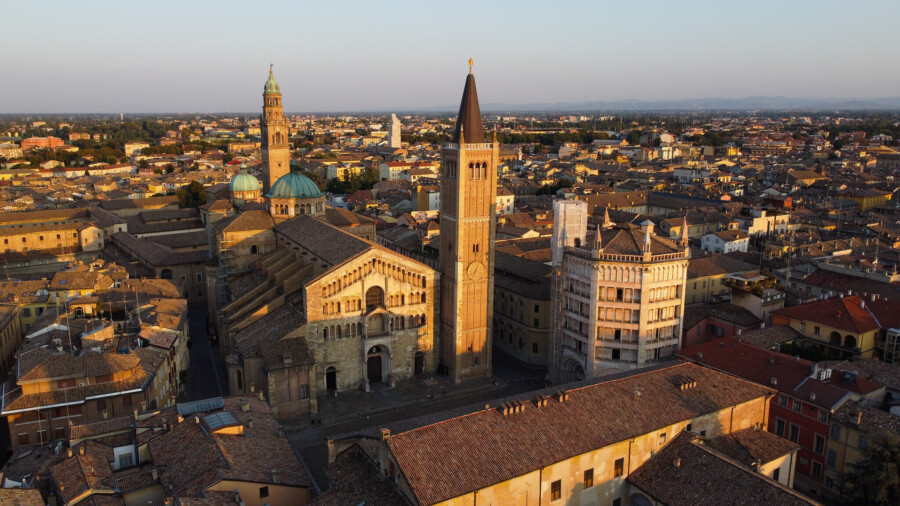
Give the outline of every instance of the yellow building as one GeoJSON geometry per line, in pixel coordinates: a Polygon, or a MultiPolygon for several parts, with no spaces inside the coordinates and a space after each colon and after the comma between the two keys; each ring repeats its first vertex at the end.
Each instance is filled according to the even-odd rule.
{"type": "Polygon", "coordinates": [[[900,417],[872,406],[866,402],[852,401],[844,404],[832,416],[826,456],[825,477],[824,485],[832,492],[838,492],[841,481],[841,473],[851,472],[854,465],[862,460],[872,438],[880,434],[888,434],[900,438],[900,417]]]}
{"type": "Polygon", "coordinates": [[[788,324],[806,337],[806,341],[813,344],[830,356],[837,358],[868,358],[884,356],[884,341],[881,330],[894,327],[900,312],[900,303],[892,302],[882,299],[868,301],[860,296],[848,296],[816,301],[811,303],[781,309],[773,313],[773,325],[788,324]]]}
{"type": "MultiPolygon", "coordinates": [[[[470,505],[481,504],[513,504],[517,505],[560,504],[632,504],[634,489],[626,480],[686,430],[706,439],[765,427],[772,389],[692,364],[682,364],[565,390],[541,392],[530,400],[515,400],[472,413],[395,433],[382,428],[382,447],[371,450],[382,472],[394,480],[399,491],[414,504],[470,505]]],[[[772,463],[790,475],[791,465],[779,456],[772,463]]],[[[762,479],[759,483],[785,490],[772,480],[762,479]]]]}
{"type": "Polygon", "coordinates": [[[757,266],[717,253],[697,250],[693,250],[691,259],[689,263],[685,288],[686,292],[685,303],[689,304],[710,302],[729,294],[731,289],[724,283],[727,276],[753,270],[757,266]]]}

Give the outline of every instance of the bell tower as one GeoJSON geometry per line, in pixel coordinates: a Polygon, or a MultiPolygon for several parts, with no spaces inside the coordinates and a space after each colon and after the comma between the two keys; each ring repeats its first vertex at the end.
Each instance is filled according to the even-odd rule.
{"type": "Polygon", "coordinates": [[[492,324],[494,277],[494,234],[496,218],[496,182],[499,159],[499,146],[495,135],[492,142],[486,143],[471,60],[455,129],[451,141],[442,147],[440,232],[441,306],[441,367],[456,381],[492,376],[492,324]]]}
{"type": "Polygon", "coordinates": [[[264,98],[263,113],[260,119],[261,147],[264,193],[268,193],[279,178],[290,171],[290,149],[288,141],[289,133],[287,122],[285,119],[280,88],[274,78],[271,64],[269,76],[265,84],[263,98],[264,98]]]}

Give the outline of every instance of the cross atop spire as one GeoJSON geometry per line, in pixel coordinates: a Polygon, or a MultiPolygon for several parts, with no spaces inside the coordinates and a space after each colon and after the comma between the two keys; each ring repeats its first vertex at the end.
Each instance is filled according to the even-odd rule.
{"type": "Polygon", "coordinates": [[[467,76],[456,124],[451,142],[460,143],[460,134],[464,129],[466,142],[471,143],[485,143],[485,139],[483,126],[477,94],[474,76],[471,72],[471,58],[470,61],[470,72],[467,76]]]}
{"type": "Polygon", "coordinates": [[[473,64],[474,62],[472,58],[469,58],[468,62],[469,68],[469,74],[472,74],[472,70],[473,64]]]}

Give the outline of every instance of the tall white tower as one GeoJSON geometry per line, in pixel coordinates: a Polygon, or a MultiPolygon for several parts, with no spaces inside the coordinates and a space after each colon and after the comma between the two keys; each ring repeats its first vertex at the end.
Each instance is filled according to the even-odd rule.
{"type": "Polygon", "coordinates": [[[389,135],[388,144],[390,148],[401,148],[401,137],[400,128],[401,126],[400,121],[395,114],[391,114],[391,120],[389,126],[389,135]]]}

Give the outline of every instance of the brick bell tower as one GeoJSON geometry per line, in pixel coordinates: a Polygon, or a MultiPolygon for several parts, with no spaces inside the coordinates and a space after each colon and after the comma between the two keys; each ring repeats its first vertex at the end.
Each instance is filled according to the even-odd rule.
{"type": "Polygon", "coordinates": [[[264,99],[263,112],[260,123],[264,194],[269,192],[276,181],[290,171],[290,149],[288,141],[289,133],[287,122],[284,116],[281,91],[273,75],[272,65],[270,65],[269,77],[265,84],[263,97],[264,99]]]}
{"type": "Polygon", "coordinates": [[[441,368],[456,381],[492,376],[492,329],[494,273],[494,240],[496,217],[496,183],[499,160],[499,145],[494,134],[493,142],[486,142],[470,58],[469,68],[455,129],[451,141],[442,146],[440,231],[441,251],[440,255],[441,285],[440,297],[441,313],[441,368]]]}

